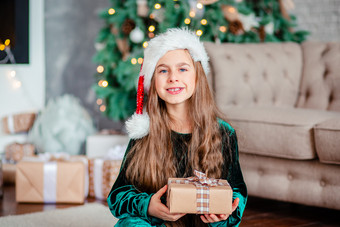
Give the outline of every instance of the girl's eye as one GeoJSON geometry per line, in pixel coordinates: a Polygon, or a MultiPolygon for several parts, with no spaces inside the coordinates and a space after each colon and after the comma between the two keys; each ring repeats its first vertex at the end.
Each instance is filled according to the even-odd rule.
{"type": "Polygon", "coordinates": [[[187,69],[183,68],[181,68],[180,71],[183,72],[187,71],[187,69]]]}
{"type": "Polygon", "coordinates": [[[167,70],[163,69],[164,70],[160,70],[160,73],[167,73],[167,70]]]}

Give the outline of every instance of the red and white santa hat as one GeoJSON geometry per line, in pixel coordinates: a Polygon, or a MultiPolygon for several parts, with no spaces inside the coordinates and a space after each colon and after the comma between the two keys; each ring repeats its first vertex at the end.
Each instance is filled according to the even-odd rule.
{"type": "Polygon", "coordinates": [[[144,59],[139,76],[137,92],[137,108],[135,113],[125,123],[128,134],[131,139],[140,139],[149,134],[149,117],[145,110],[143,112],[143,104],[144,90],[147,94],[150,87],[151,79],[154,73],[155,68],[160,58],[164,56],[168,51],[180,49],[187,49],[195,62],[200,61],[206,75],[209,75],[209,58],[206,52],[203,44],[195,34],[195,33],[185,28],[172,28],[150,40],[147,47],[144,51],[144,59]]]}

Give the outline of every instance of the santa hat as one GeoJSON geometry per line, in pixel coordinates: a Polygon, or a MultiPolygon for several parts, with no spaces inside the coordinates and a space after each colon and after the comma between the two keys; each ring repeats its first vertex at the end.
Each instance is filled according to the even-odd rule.
{"type": "Polygon", "coordinates": [[[186,28],[171,28],[149,41],[147,48],[144,51],[144,59],[139,76],[137,92],[137,107],[136,111],[131,118],[126,121],[126,127],[128,134],[131,139],[140,139],[149,134],[149,117],[145,110],[143,114],[143,105],[144,89],[147,94],[150,87],[152,77],[156,66],[160,58],[162,58],[168,51],[180,49],[187,49],[195,62],[200,61],[206,76],[209,72],[209,64],[208,62],[209,58],[202,43],[194,33],[186,28]]]}

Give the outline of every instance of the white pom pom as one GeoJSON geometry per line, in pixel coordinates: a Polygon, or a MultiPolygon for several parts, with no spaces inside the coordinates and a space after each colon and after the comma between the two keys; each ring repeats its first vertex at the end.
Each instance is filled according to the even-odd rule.
{"type": "Polygon", "coordinates": [[[140,139],[149,134],[149,122],[150,120],[148,115],[144,110],[144,113],[142,114],[138,114],[134,113],[125,123],[126,128],[129,136],[131,139],[140,139]]]}

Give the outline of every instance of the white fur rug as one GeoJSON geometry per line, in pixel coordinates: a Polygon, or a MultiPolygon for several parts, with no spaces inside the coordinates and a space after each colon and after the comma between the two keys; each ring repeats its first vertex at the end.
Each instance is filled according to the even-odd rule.
{"type": "Polygon", "coordinates": [[[16,215],[1,217],[0,220],[0,226],[8,226],[12,227],[21,226],[29,227],[44,226],[54,227],[65,226],[80,226],[84,227],[89,226],[104,226],[113,227],[117,220],[110,212],[108,208],[102,204],[96,203],[90,203],[82,206],[62,209],[50,210],[52,211],[39,212],[21,215],[16,215]]]}

